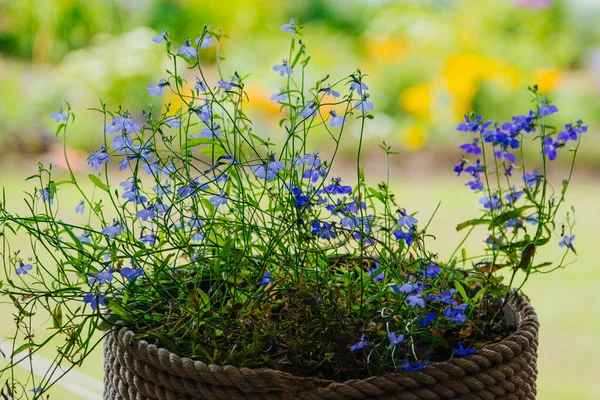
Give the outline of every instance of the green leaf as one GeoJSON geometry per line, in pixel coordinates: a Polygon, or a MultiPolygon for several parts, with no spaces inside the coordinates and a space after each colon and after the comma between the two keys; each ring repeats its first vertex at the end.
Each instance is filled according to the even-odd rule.
{"type": "Polygon", "coordinates": [[[108,193],[110,191],[109,190],[108,186],[101,181],[97,176],[90,174],[88,176],[91,182],[96,186],[104,191],[108,193]]]}
{"type": "Polygon", "coordinates": [[[463,286],[460,282],[460,281],[457,280],[453,282],[457,291],[461,296],[464,302],[468,302],[469,299],[465,290],[463,286]]]}
{"type": "Polygon", "coordinates": [[[53,316],[53,325],[55,329],[59,329],[62,327],[63,317],[62,311],[61,304],[58,304],[54,311],[53,316]]]}
{"type": "Polygon", "coordinates": [[[293,69],[298,62],[300,58],[304,51],[304,45],[301,45],[301,46],[296,55],[293,61],[290,65],[291,69],[292,67],[293,69]]]}
{"type": "Polygon", "coordinates": [[[24,343],[24,344],[20,346],[12,353],[12,357],[13,357],[26,350],[32,347],[38,346],[34,343],[24,343]]]}
{"type": "Polygon", "coordinates": [[[464,222],[457,225],[456,230],[459,231],[464,229],[470,226],[481,225],[486,225],[491,223],[493,221],[490,219],[473,219],[464,222]]]}
{"type": "Polygon", "coordinates": [[[213,140],[205,138],[191,138],[193,139],[188,139],[184,145],[184,149],[190,149],[190,148],[205,144],[212,144],[213,140]]]}

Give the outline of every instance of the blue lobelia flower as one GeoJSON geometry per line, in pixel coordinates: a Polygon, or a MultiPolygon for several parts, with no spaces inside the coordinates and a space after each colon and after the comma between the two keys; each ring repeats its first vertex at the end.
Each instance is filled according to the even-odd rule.
{"type": "Polygon", "coordinates": [[[196,177],[191,180],[188,184],[178,189],[177,188],[177,192],[182,198],[186,198],[190,196],[194,197],[198,191],[206,191],[211,187],[207,184],[200,184],[199,180],[200,179],[196,177]]]}
{"type": "Polygon", "coordinates": [[[420,321],[420,325],[424,327],[427,326],[429,326],[437,317],[438,316],[434,313],[429,313],[420,321]]]}
{"type": "Polygon", "coordinates": [[[279,103],[285,102],[288,98],[288,94],[287,93],[283,93],[283,89],[280,88],[278,93],[273,94],[270,98],[270,99],[279,103]]]}
{"type": "Polygon", "coordinates": [[[564,144],[564,143],[558,140],[554,141],[552,137],[548,136],[544,141],[544,145],[542,153],[546,156],[547,156],[550,161],[554,161],[556,159],[557,155],[557,149],[565,145],[564,144]]]}
{"type": "Polygon", "coordinates": [[[481,147],[480,149],[479,145],[479,138],[474,138],[472,142],[461,145],[459,148],[463,150],[468,154],[471,154],[478,155],[482,153],[481,147]]]}
{"type": "Polygon", "coordinates": [[[343,125],[345,121],[345,117],[343,116],[338,116],[335,110],[331,110],[330,112],[331,118],[329,124],[330,127],[336,127],[341,128],[343,125]]]}
{"type": "Polygon", "coordinates": [[[295,34],[297,31],[297,26],[294,18],[291,18],[288,24],[282,24],[280,27],[281,30],[286,33],[295,34]]]}
{"type": "Polygon", "coordinates": [[[430,263],[426,268],[424,274],[427,278],[434,278],[440,274],[441,270],[441,268],[435,264],[434,263],[430,263]]]}
{"type": "Polygon", "coordinates": [[[532,187],[537,185],[539,181],[542,176],[537,170],[534,170],[530,173],[524,173],[523,178],[524,182],[528,187],[532,187]]]}
{"type": "Polygon", "coordinates": [[[352,192],[352,187],[350,186],[340,184],[342,179],[338,177],[339,178],[332,178],[332,184],[325,186],[323,190],[326,193],[337,195],[351,194],[352,192]]]}
{"type": "Polygon", "coordinates": [[[146,87],[149,91],[149,95],[150,97],[157,96],[163,96],[164,92],[164,87],[168,85],[168,82],[161,78],[157,84],[151,84],[146,87]]]}
{"type": "Polygon", "coordinates": [[[403,334],[398,334],[398,335],[394,332],[388,332],[388,338],[390,341],[390,345],[393,346],[404,343],[404,338],[405,338],[403,334]]]}
{"type": "Polygon", "coordinates": [[[505,150],[499,150],[495,152],[496,159],[497,158],[501,160],[503,159],[508,161],[514,164],[516,161],[516,156],[512,153],[505,150]]]}
{"type": "MultiPolygon", "coordinates": [[[[385,277],[385,275],[383,271],[377,275],[373,278],[373,281],[382,281],[385,277]]],[[[367,276],[370,277],[372,276],[379,267],[379,266],[378,262],[375,267],[369,270],[367,276]]]]}
{"type": "Polygon", "coordinates": [[[367,95],[363,95],[361,99],[355,103],[354,109],[356,109],[360,110],[363,114],[374,109],[373,103],[367,100],[368,99],[367,95]]]}
{"type": "Polygon", "coordinates": [[[81,200],[75,208],[75,213],[82,214],[83,216],[85,209],[85,205],[83,200],[81,200]]]}
{"type": "Polygon", "coordinates": [[[218,80],[218,83],[219,87],[227,91],[229,91],[233,90],[234,87],[239,87],[239,86],[236,82],[235,78],[232,78],[230,81],[218,80]]]}
{"type": "Polygon", "coordinates": [[[19,267],[16,268],[16,271],[17,275],[27,275],[29,271],[31,271],[33,268],[32,264],[25,264],[21,261],[19,264],[19,267]]]}
{"type": "Polygon", "coordinates": [[[187,59],[197,56],[197,52],[196,48],[191,45],[191,42],[189,38],[188,38],[183,45],[179,47],[177,55],[178,54],[183,56],[187,59]]]}
{"type": "Polygon", "coordinates": [[[479,201],[479,203],[483,205],[484,208],[491,210],[495,210],[500,209],[502,205],[498,198],[499,197],[495,194],[490,197],[491,196],[486,196],[482,197],[479,201]]]}
{"type": "Polygon", "coordinates": [[[143,268],[135,268],[125,267],[121,269],[120,274],[125,278],[131,281],[139,277],[145,276],[145,272],[143,268]]]}
{"type": "Polygon", "coordinates": [[[120,132],[125,133],[129,133],[140,130],[139,126],[129,117],[129,111],[123,116],[118,116],[114,118],[111,124],[106,127],[106,131],[112,134],[113,133],[120,132]]]}
{"type": "Polygon", "coordinates": [[[407,245],[411,245],[414,241],[415,237],[415,233],[416,233],[414,229],[409,229],[409,231],[405,232],[403,230],[399,229],[393,232],[393,234],[397,241],[398,240],[404,240],[407,245]]]}
{"type": "Polygon", "coordinates": [[[163,29],[161,33],[157,35],[152,38],[152,41],[156,43],[159,43],[164,40],[167,40],[168,35],[166,29],[163,29]]]}
{"type": "Polygon", "coordinates": [[[333,228],[333,224],[326,222],[321,223],[319,220],[314,220],[311,224],[312,229],[311,230],[312,234],[326,240],[336,239],[337,235],[333,228]]]}
{"type": "Polygon", "coordinates": [[[262,286],[266,286],[270,283],[274,282],[274,280],[271,275],[270,272],[266,271],[263,273],[263,277],[262,280],[257,283],[262,286]]]}
{"type": "Polygon", "coordinates": [[[153,246],[156,242],[157,239],[154,233],[153,232],[151,233],[146,235],[142,235],[140,238],[140,240],[141,242],[150,246],[153,246]]]}
{"type": "Polygon", "coordinates": [[[194,110],[195,112],[198,116],[206,125],[210,125],[213,118],[212,115],[212,110],[211,106],[207,101],[200,109],[196,109],[194,110]]]}
{"type": "Polygon", "coordinates": [[[477,178],[473,180],[466,183],[465,186],[467,186],[473,191],[482,191],[484,188],[484,184],[478,176],[477,178]]]}
{"type": "Polygon", "coordinates": [[[110,161],[110,157],[105,149],[102,145],[99,151],[94,151],[94,153],[89,157],[87,161],[90,166],[95,170],[99,170],[102,164],[105,163],[109,163],[110,161]]]}
{"type": "Polygon", "coordinates": [[[227,202],[227,198],[224,192],[222,190],[219,195],[215,195],[210,198],[210,202],[216,207],[214,208],[218,208],[222,205],[225,205],[227,202]]]}
{"type": "Polygon", "coordinates": [[[423,368],[423,364],[421,362],[411,363],[406,358],[401,360],[404,363],[400,366],[403,370],[408,371],[417,371],[422,369],[423,368]]]}
{"type": "Polygon", "coordinates": [[[365,336],[363,333],[359,341],[350,347],[350,351],[355,351],[361,349],[366,346],[370,346],[372,343],[368,341],[365,340],[365,336]]]}
{"type": "Polygon", "coordinates": [[[312,101],[308,101],[307,105],[303,108],[299,114],[299,116],[306,119],[315,117],[317,113],[316,103],[312,101]]]}
{"type": "Polygon", "coordinates": [[[63,108],[61,107],[59,111],[51,113],[50,117],[58,123],[62,122],[66,122],[68,120],[68,116],[67,115],[63,113],[63,108]]]}
{"type": "Polygon", "coordinates": [[[564,235],[560,243],[559,244],[560,247],[566,247],[576,253],[573,243],[575,239],[576,236],[574,235],[570,236],[568,235],[564,235]]]}
{"type": "Polygon", "coordinates": [[[221,132],[219,126],[216,122],[214,122],[213,121],[212,128],[207,127],[203,128],[201,132],[195,137],[198,138],[202,138],[211,139],[215,137],[217,137],[217,138],[221,136],[221,132]]]}
{"type": "Polygon", "coordinates": [[[150,203],[147,207],[140,210],[135,215],[141,219],[145,222],[149,220],[154,220],[156,217],[156,213],[154,207],[150,203]]]}
{"type": "Polygon", "coordinates": [[[181,120],[180,116],[172,116],[174,117],[169,117],[165,119],[165,123],[171,128],[179,128],[181,125],[181,120]]]}
{"type": "Polygon", "coordinates": [[[339,97],[340,95],[340,93],[332,89],[330,84],[329,83],[328,87],[320,89],[320,91],[322,91],[326,93],[326,95],[329,95],[334,97],[335,98],[339,97]]]}
{"type": "Polygon", "coordinates": [[[112,268],[110,265],[106,270],[99,272],[88,279],[88,283],[91,285],[97,282],[98,282],[102,285],[108,283],[112,281],[114,277],[113,273],[112,268]]]}
{"type": "Polygon", "coordinates": [[[251,172],[253,172],[258,179],[269,181],[275,179],[279,172],[281,170],[285,169],[285,164],[282,162],[274,159],[274,155],[271,155],[268,163],[261,165],[251,167],[251,172]]]}
{"type": "Polygon", "coordinates": [[[452,323],[457,324],[461,324],[467,322],[467,316],[463,313],[466,309],[468,304],[464,303],[460,305],[455,307],[449,307],[444,310],[443,315],[452,323]]]}
{"type": "Polygon", "coordinates": [[[559,111],[556,105],[549,104],[548,99],[542,101],[540,107],[540,116],[548,116],[558,112],[559,111]]]}
{"type": "Polygon", "coordinates": [[[205,49],[212,46],[214,42],[212,36],[208,33],[207,33],[201,38],[197,38],[195,42],[197,46],[199,45],[201,49],[205,49]]]}
{"type": "Polygon", "coordinates": [[[458,344],[458,348],[453,348],[453,352],[456,356],[461,357],[476,353],[477,351],[477,349],[464,349],[462,344],[463,343],[459,341],[458,344]]]}
{"type": "Polygon", "coordinates": [[[401,216],[400,217],[398,221],[398,226],[402,227],[406,226],[407,228],[411,228],[418,223],[418,220],[414,217],[412,215],[408,214],[404,208],[402,208],[399,212],[401,216]]]}
{"type": "Polygon", "coordinates": [[[45,187],[47,188],[39,189],[39,193],[42,198],[43,203],[44,202],[48,202],[49,204],[53,204],[54,202],[54,200],[51,188],[49,187],[45,187]]]}
{"type": "Polygon", "coordinates": [[[77,236],[77,239],[82,243],[92,243],[91,237],[90,236],[90,232],[86,231],[83,232],[85,233],[81,236],[77,236]]]}
{"type": "Polygon", "coordinates": [[[369,89],[367,85],[362,82],[357,76],[353,75],[351,77],[352,81],[350,85],[351,89],[351,90],[356,91],[358,95],[362,96],[364,91],[369,89]]]}
{"type": "Polygon", "coordinates": [[[106,306],[106,297],[100,294],[88,293],[83,298],[84,305],[85,304],[89,304],[92,309],[92,310],[96,310],[101,306],[106,306]]]}
{"type": "Polygon", "coordinates": [[[111,239],[112,239],[116,236],[117,236],[121,235],[122,231],[122,229],[120,225],[117,221],[113,220],[113,224],[107,226],[103,228],[102,233],[102,234],[107,236],[111,239]]]}
{"type": "Polygon", "coordinates": [[[281,64],[274,65],[272,69],[277,72],[278,72],[280,76],[291,75],[292,73],[292,69],[285,59],[283,59],[281,64]]]}
{"type": "Polygon", "coordinates": [[[196,75],[196,80],[195,89],[200,91],[202,92],[206,92],[208,89],[207,85],[197,76],[196,75]]]}
{"type": "Polygon", "coordinates": [[[418,307],[423,308],[425,307],[425,302],[421,295],[419,294],[412,294],[406,297],[406,303],[412,308],[418,307]]]}

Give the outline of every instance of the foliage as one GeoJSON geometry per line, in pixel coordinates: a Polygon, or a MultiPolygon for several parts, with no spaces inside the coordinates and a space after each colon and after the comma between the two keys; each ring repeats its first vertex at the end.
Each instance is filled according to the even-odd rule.
{"type": "MultiPolygon", "coordinates": [[[[341,379],[421,368],[428,363],[469,354],[510,329],[501,315],[519,271],[525,272],[516,294],[533,273],[545,273],[565,266],[568,254],[575,254],[572,213],[561,229],[554,223],[569,184],[581,136],[587,129],[580,120],[560,132],[545,121],[559,110],[532,87],[534,109],[503,124],[490,123],[475,115],[466,116],[457,130],[476,136],[461,148],[466,155],[454,171],[471,176],[468,187],[482,195],[480,216],[456,226],[469,237],[478,226],[487,228],[485,247],[480,255],[455,257],[443,262],[429,247],[428,222],[420,223],[415,214],[405,210],[389,188],[390,178],[373,188],[366,184],[361,159],[364,138],[374,117],[367,76],[359,70],[337,81],[326,76],[309,85],[306,72],[310,62],[299,24],[292,20],[280,28],[292,37],[288,54],[273,69],[282,87],[271,99],[280,106],[279,125],[285,135],[279,145],[255,132],[245,110],[251,99],[245,89],[249,77],[238,73],[210,82],[205,75],[200,53],[214,47],[219,63],[221,34],[206,27],[199,38],[176,45],[165,30],[153,38],[156,43],[165,43],[171,66],[163,79],[147,87],[150,96],[176,95],[181,107],[147,108],[139,115],[122,108],[112,111],[103,103],[95,110],[103,116],[103,145],[87,159],[94,173],[84,177],[96,188],[90,194],[70,167],[68,179],[57,180],[52,167],[39,165],[39,173],[29,178],[38,186],[25,200],[30,212],[24,216],[10,212],[4,199],[0,205],[4,281],[0,291],[15,306],[15,346],[3,391],[16,397],[41,396],[55,380],[52,372],[40,381],[17,382],[12,372],[15,365],[60,336],[56,366],[78,366],[98,343],[97,332],[127,326],[143,338],[185,356],[208,363],[275,368],[299,374],[341,379]],[[353,186],[332,175],[331,171],[350,119],[360,125],[353,186]],[[548,180],[548,163],[564,150],[573,152],[570,172],[556,192],[548,180]],[[66,184],[76,187],[82,202],[73,206],[81,221],[71,224],[58,216],[61,190],[66,184]],[[536,263],[536,250],[550,242],[557,230],[566,254],[558,263],[536,263]],[[49,333],[43,341],[31,328],[33,319],[42,313],[48,317],[49,333]],[[326,154],[314,150],[315,132],[325,132],[331,144],[326,154]],[[11,236],[26,234],[32,247],[26,252],[11,247],[11,236]],[[525,146],[538,146],[539,157],[526,159],[525,146]],[[192,83],[182,78],[182,69],[197,75],[192,83]],[[505,270],[511,279],[504,285],[505,270]]],[[[76,118],[69,105],[51,115],[64,139],[76,118]]],[[[385,142],[381,147],[386,162],[395,154],[385,142]]]]}

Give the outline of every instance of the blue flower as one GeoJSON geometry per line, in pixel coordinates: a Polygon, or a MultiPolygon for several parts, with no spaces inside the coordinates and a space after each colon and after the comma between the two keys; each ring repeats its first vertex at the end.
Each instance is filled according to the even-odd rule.
{"type": "Polygon", "coordinates": [[[67,115],[63,113],[63,108],[61,107],[59,111],[51,113],[50,118],[54,119],[56,123],[65,122],[68,120],[68,116],[67,115]]]}
{"type": "Polygon", "coordinates": [[[130,137],[126,134],[121,134],[123,135],[118,135],[114,137],[112,144],[113,149],[114,149],[119,153],[123,154],[122,153],[130,151],[134,149],[134,146],[132,141],[130,137]]]}
{"type": "Polygon", "coordinates": [[[421,362],[411,363],[406,358],[401,360],[403,363],[401,366],[402,369],[406,371],[417,371],[422,369],[423,368],[423,364],[421,362]]]}
{"type": "Polygon", "coordinates": [[[540,116],[548,116],[558,112],[559,111],[557,107],[557,106],[550,104],[549,103],[547,99],[543,101],[542,100],[540,107],[540,116]]]}
{"type": "Polygon", "coordinates": [[[575,235],[570,236],[566,235],[564,235],[560,243],[559,244],[560,247],[566,247],[576,253],[573,243],[575,239],[575,235]]]}
{"type": "Polygon", "coordinates": [[[312,234],[326,240],[336,239],[337,235],[333,228],[333,224],[326,222],[321,223],[318,219],[311,222],[312,230],[312,234]]]}
{"type": "Polygon", "coordinates": [[[120,274],[125,278],[131,281],[139,277],[145,276],[145,272],[143,268],[135,268],[125,267],[121,269],[120,274]]]}
{"type": "Polygon", "coordinates": [[[236,83],[235,78],[232,78],[229,82],[222,80],[218,80],[218,83],[219,87],[227,91],[229,91],[233,90],[234,87],[238,87],[240,86],[236,83]]]}
{"type": "Polygon", "coordinates": [[[454,300],[454,296],[456,292],[456,289],[448,289],[450,290],[443,291],[439,294],[429,295],[426,300],[436,303],[442,303],[454,305],[457,302],[454,300]]]}
{"type": "Polygon", "coordinates": [[[90,238],[90,234],[88,231],[84,231],[84,234],[81,236],[77,236],[77,239],[82,243],[92,243],[91,236],[90,238]]]}
{"type": "Polygon", "coordinates": [[[27,275],[29,271],[31,271],[33,268],[32,264],[25,264],[22,262],[20,262],[19,265],[20,266],[16,268],[16,271],[17,275],[27,275]]]}
{"type": "Polygon", "coordinates": [[[429,326],[437,317],[438,316],[434,313],[429,313],[420,321],[420,325],[424,327],[427,326],[429,326]]]}
{"type": "Polygon", "coordinates": [[[102,285],[111,282],[114,278],[112,269],[111,265],[110,267],[109,265],[107,269],[96,274],[89,279],[88,282],[90,285],[95,283],[98,282],[102,285]]]}
{"type": "Polygon", "coordinates": [[[352,81],[350,85],[351,89],[351,90],[356,91],[358,95],[362,96],[363,94],[363,90],[367,90],[369,89],[367,85],[362,82],[357,76],[353,75],[351,77],[352,81]]]}
{"type": "Polygon", "coordinates": [[[463,311],[467,309],[467,305],[468,304],[464,303],[454,308],[450,306],[444,310],[443,315],[452,323],[457,324],[461,324],[467,322],[467,318],[463,311]]]}
{"type": "Polygon", "coordinates": [[[198,44],[202,50],[212,46],[214,42],[212,36],[208,33],[207,33],[201,38],[197,38],[195,42],[197,46],[198,44]]]}
{"type": "Polygon", "coordinates": [[[456,356],[461,357],[476,353],[477,351],[477,349],[464,349],[462,344],[463,343],[459,341],[458,344],[458,348],[453,348],[453,352],[456,356]]]}
{"type": "Polygon", "coordinates": [[[406,303],[412,308],[418,307],[423,308],[425,307],[425,302],[421,295],[419,294],[413,294],[406,297],[406,303]]]}
{"type": "Polygon", "coordinates": [[[75,213],[82,214],[83,216],[85,209],[85,205],[83,200],[81,200],[75,208],[75,213]]]}
{"type": "Polygon", "coordinates": [[[484,208],[491,210],[497,210],[501,208],[501,203],[498,198],[496,194],[495,194],[490,197],[488,196],[482,197],[479,201],[479,203],[483,205],[484,208]]]}
{"type": "Polygon", "coordinates": [[[282,24],[280,27],[281,30],[286,33],[295,34],[297,31],[297,26],[294,18],[291,18],[288,24],[282,24]]]}
{"type": "Polygon", "coordinates": [[[195,196],[198,191],[206,191],[211,187],[207,184],[200,184],[199,178],[195,177],[197,178],[192,179],[188,184],[178,189],[177,188],[177,192],[182,198],[186,198],[189,196],[195,196]]]}
{"type": "Polygon", "coordinates": [[[273,154],[270,161],[266,164],[251,167],[251,171],[255,174],[258,179],[269,181],[275,179],[279,172],[281,170],[285,169],[285,164],[282,162],[274,159],[273,154]]]}
{"type": "Polygon", "coordinates": [[[200,91],[202,92],[206,92],[208,89],[207,85],[197,76],[196,75],[196,80],[195,89],[200,91]]]}
{"type": "Polygon", "coordinates": [[[92,309],[92,310],[96,310],[101,306],[106,306],[106,297],[100,294],[88,293],[83,297],[83,301],[85,304],[89,304],[92,309]]]}
{"type": "Polygon", "coordinates": [[[352,192],[352,188],[351,186],[343,185],[341,183],[342,178],[332,178],[332,184],[329,185],[324,187],[324,189],[325,193],[329,193],[331,194],[338,195],[351,194],[352,192]]]}
{"type": "Polygon", "coordinates": [[[400,229],[398,230],[397,230],[393,233],[396,240],[404,240],[407,245],[411,245],[414,241],[415,237],[415,233],[416,233],[414,229],[411,229],[407,232],[405,232],[400,229]]]}
{"type": "Polygon", "coordinates": [[[271,275],[268,271],[263,272],[263,276],[262,280],[257,283],[262,286],[266,286],[270,283],[274,282],[274,280],[271,275]]]}
{"type": "Polygon", "coordinates": [[[367,95],[362,95],[364,96],[360,100],[355,103],[354,109],[360,109],[363,114],[374,109],[373,103],[367,100],[367,95]]]}
{"type": "Polygon", "coordinates": [[[106,131],[112,134],[118,132],[126,133],[130,133],[135,131],[139,131],[139,127],[129,116],[128,112],[123,116],[118,116],[114,118],[110,125],[106,126],[106,131]]]}
{"type": "Polygon", "coordinates": [[[181,120],[180,116],[174,116],[165,119],[165,123],[171,128],[179,128],[181,125],[181,120]]]}
{"type": "Polygon", "coordinates": [[[405,338],[403,334],[398,334],[398,335],[394,332],[388,332],[388,339],[390,340],[390,344],[393,346],[404,343],[404,338],[405,338]]]}
{"type": "Polygon", "coordinates": [[[514,164],[516,161],[516,156],[513,154],[505,150],[500,150],[495,152],[495,156],[499,159],[504,159],[514,164]]]}
{"type": "Polygon", "coordinates": [[[276,101],[277,103],[281,103],[286,101],[288,98],[288,94],[286,93],[282,93],[284,92],[283,89],[280,88],[278,93],[273,94],[270,98],[272,100],[276,101]]]}
{"type": "Polygon", "coordinates": [[[365,340],[365,336],[366,335],[362,334],[360,341],[356,343],[350,347],[350,351],[355,351],[361,349],[366,346],[370,346],[372,343],[365,340]]]}
{"type": "Polygon", "coordinates": [[[345,117],[343,116],[338,116],[335,110],[331,110],[330,112],[331,118],[329,124],[330,127],[336,127],[341,128],[345,122],[345,117]]]}
{"type": "Polygon", "coordinates": [[[155,243],[157,239],[154,233],[149,233],[151,234],[141,236],[140,239],[141,242],[150,246],[153,246],[155,243]]]}
{"type": "MultiPolygon", "coordinates": [[[[385,277],[385,275],[383,271],[377,275],[374,278],[373,276],[373,281],[382,281],[385,277]]],[[[377,263],[376,262],[376,266],[368,271],[368,277],[371,277],[375,271],[379,268],[379,264],[377,263]]]]}
{"type": "Polygon", "coordinates": [[[179,47],[178,52],[179,55],[183,55],[186,59],[197,56],[197,52],[196,48],[191,45],[191,42],[189,38],[188,38],[183,45],[179,47]]]}
{"type": "Polygon", "coordinates": [[[326,93],[326,95],[329,95],[334,97],[335,98],[339,97],[340,95],[340,93],[332,89],[330,84],[327,86],[329,87],[323,88],[319,91],[322,91],[326,93]]]}
{"type": "Polygon", "coordinates": [[[157,96],[163,96],[164,92],[164,87],[168,85],[168,82],[161,78],[157,84],[151,84],[146,87],[149,91],[149,95],[150,97],[157,96]]]}
{"type": "Polygon", "coordinates": [[[401,216],[400,217],[398,221],[398,225],[401,227],[406,226],[407,228],[411,228],[418,223],[418,220],[414,217],[412,215],[408,214],[404,208],[402,208],[399,212],[401,216]]]}
{"type": "Polygon", "coordinates": [[[426,268],[424,275],[428,278],[434,278],[440,274],[441,270],[441,268],[435,264],[434,263],[430,263],[426,268]]]}
{"type": "Polygon", "coordinates": [[[467,186],[473,191],[481,191],[484,189],[484,185],[483,180],[482,182],[478,176],[477,178],[473,180],[466,183],[465,186],[467,186]]]}
{"type": "Polygon", "coordinates": [[[517,191],[514,185],[510,188],[510,193],[506,194],[505,197],[511,205],[513,205],[519,200],[523,197],[524,193],[523,191],[517,191]]]}
{"type": "Polygon", "coordinates": [[[303,108],[299,114],[299,116],[307,119],[312,117],[313,118],[315,117],[317,112],[316,105],[313,101],[308,101],[307,105],[303,108]]]}
{"type": "Polygon", "coordinates": [[[161,33],[157,35],[152,38],[152,41],[156,43],[160,43],[161,41],[166,40],[168,35],[166,29],[163,29],[161,33]]]}
{"type": "Polygon", "coordinates": [[[111,239],[112,239],[116,236],[117,236],[121,235],[122,231],[122,229],[119,223],[118,222],[113,220],[113,224],[107,226],[103,228],[102,233],[102,234],[107,236],[111,239]]]}
{"type": "Polygon", "coordinates": [[[135,215],[144,221],[153,220],[156,218],[156,213],[153,206],[150,203],[147,207],[140,210],[135,215]]]}
{"type": "Polygon", "coordinates": [[[198,138],[202,138],[211,139],[215,137],[217,137],[217,138],[221,136],[221,132],[219,126],[216,122],[214,122],[213,121],[212,128],[207,127],[203,128],[201,132],[195,137],[198,138]]]}
{"type": "Polygon", "coordinates": [[[102,164],[105,163],[109,163],[110,161],[110,157],[105,149],[102,145],[99,151],[94,151],[94,153],[89,157],[87,161],[90,166],[95,170],[99,170],[102,164]]]}
{"type": "Polygon", "coordinates": [[[456,129],[459,131],[468,132],[475,132],[479,130],[479,129],[482,125],[482,117],[479,115],[477,115],[472,118],[468,115],[464,113],[464,120],[465,122],[459,124],[456,129]]]}
{"type": "Polygon", "coordinates": [[[219,195],[215,195],[210,198],[210,202],[216,207],[214,208],[218,208],[222,205],[224,205],[227,203],[227,199],[225,194],[222,190],[219,195]]]}
{"type": "Polygon", "coordinates": [[[472,142],[473,143],[467,143],[460,146],[460,149],[464,150],[467,154],[471,154],[478,155],[482,153],[482,151],[478,144],[479,142],[479,138],[474,138],[472,142]]]}
{"type": "Polygon", "coordinates": [[[565,124],[565,130],[558,133],[557,137],[557,141],[563,142],[565,143],[569,141],[577,141],[580,134],[587,132],[588,127],[582,125],[582,121],[580,119],[575,127],[571,124],[565,124]]]}
{"type": "Polygon", "coordinates": [[[523,178],[523,179],[525,183],[528,187],[532,187],[537,185],[539,181],[542,176],[537,170],[533,170],[532,173],[524,173],[523,178]]]}
{"type": "Polygon", "coordinates": [[[47,188],[39,189],[39,194],[41,195],[43,203],[44,202],[48,202],[49,204],[53,204],[54,202],[54,200],[51,188],[49,187],[45,187],[47,188]]]}
{"type": "Polygon", "coordinates": [[[274,66],[273,67],[272,69],[277,72],[278,72],[280,76],[291,75],[292,73],[292,69],[285,59],[283,61],[282,59],[282,64],[278,64],[274,66]]]}
{"type": "Polygon", "coordinates": [[[549,161],[553,161],[556,159],[557,155],[557,149],[565,145],[563,144],[565,143],[558,141],[554,141],[552,137],[548,136],[544,141],[543,154],[548,157],[549,161]]]}
{"type": "Polygon", "coordinates": [[[322,178],[326,177],[328,172],[326,168],[322,167],[323,168],[310,168],[305,170],[302,175],[304,179],[311,179],[312,184],[313,183],[317,182],[320,178],[322,178]]]}

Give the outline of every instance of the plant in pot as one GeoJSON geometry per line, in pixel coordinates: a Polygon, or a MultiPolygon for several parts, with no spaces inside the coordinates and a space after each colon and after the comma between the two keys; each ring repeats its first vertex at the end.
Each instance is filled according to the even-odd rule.
{"type": "MultiPolygon", "coordinates": [[[[272,70],[282,87],[271,99],[280,106],[278,143],[254,130],[245,110],[250,99],[245,90],[247,76],[208,78],[198,55],[209,46],[218,46],[222,35],[205,27],[199,38],[175,45],[165,31],[153,38],[157,45],[165,45],[172,66],[160,81],[147,87],[151,96],[175,95],[178,105],[150,106],[139,114],[120,108],[112,111],[103,103],[94,110],[104,115],[104,144],[87,159],[91,173],[84,181],[73,172],[66,157],[67,173],[39,164],[38,173],[30,177],[37,187],[25,198],[28,214],[11,213],[4,198],[0,206],[1,248],[5,275],[1,292],[14,306],[15,335],[9,365],[4,368],[3,397],[41,398],[65,371],[81,364],[99,343],[104,343],[105,399],[518,399],[535,399],[538,318],[521,289],[531,275],[561,268],[575,255],[572,212],[559,227],[555,222],[569,184],[581,135],[587,129],[580,120],[560,131],[545,122],[559,110],[532,87],[532,110],[500,125],[469,114],[459,126],[464,156],[453,171],[469,179],[466,186],[480,196],[478,216],[457,226],[463,241],[446,261],[430,250],[429,222],[420,220],[390,190],[390,176],[374,187],[367,185],[361,163],[363,139],[374,116],[366,76],[359,71],[334,82],[328,75],[310,86],[304,77],[310,58],[299,36],[301,27],[293,20],[280,28],[292,37],[288,56],[272,70]],[[331,172],[343,135],[352,124],[358,133],[356,160],[344,180],[331,172]],[[15,368],[49,345],[57,349],[54,368],[44,376],[20,377],[15,368]],[[546,177],[550,161],[571,151],[570,167],[561,185],[553,187],[546,177]],[[556,263],[536,261],[537,251],[549,242],[564,247],[564,257],[556,263]],[[481,235],[481,254],[467,256],[462,244],[473,235],[481,235]],[[28,248],[14,238],[27,237],[28,248]],[[61,200],[61,193],[70,191],[70,199],[61,200]]],[[[64,140],[75,117],[69,105],[52,115],[64,140]]],[[[395,153],[384,143],[380,148],[386,161],[395,153]]]]}

